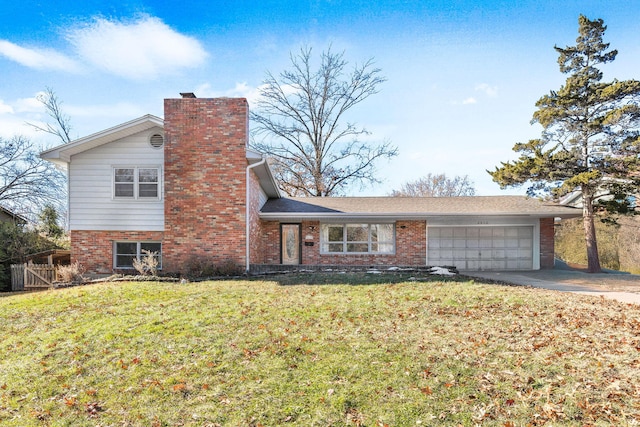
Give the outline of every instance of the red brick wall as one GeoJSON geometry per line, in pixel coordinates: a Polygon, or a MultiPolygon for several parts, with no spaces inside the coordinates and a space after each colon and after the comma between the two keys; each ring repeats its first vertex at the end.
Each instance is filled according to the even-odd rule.
{"type": "Polygon", "coordinates": [[[245,99],[217,98],[213,99],[184,98],[165,100],[165,159],[164,176],[165,222],[164,266],[166,271],[179,272],[191,257],[197,257],[213,264],[232,262],[241,267],[245,266],[246,250],[245,246],[246,148],[248,133],[248,105],[245,99]]]}
{"type": "Polygon", "coordinates": [[[71,240],[71,251],[72,261],[78,261],[81,266],[86,269],[86,274],[92,276],[110,274],[114,273],[113,247],[114,242],[118,241],[153,241],[162,242],[164,232],[110,231],[93,231],[73,230],[70,232],[71,240]]]}
{"type": "Polygon", "coordinates": [[[554,218],[540,218],[540,268],[544,269],[547,268],[554,268],[554,262],[555,252],[554,243],[554,236],[555,232],[554,227],[554,218]]]}
{"type": "MultiPolygon", "coordinates": [[[[320,225],[318,221],[303,221],[301,229],[302,249],[302,264],[309,265],[368,265],[426,266],[426,221],[396,221],[396,251],[395,255],[339,254],[320,254],[320,225]],[[313,243],[313,246],[307,246],[304,242],[313,243]]],[[[280,264],[280,223],[276,221],[262,221],[262,253],[251,261],[260,264],[280,264]]]]}

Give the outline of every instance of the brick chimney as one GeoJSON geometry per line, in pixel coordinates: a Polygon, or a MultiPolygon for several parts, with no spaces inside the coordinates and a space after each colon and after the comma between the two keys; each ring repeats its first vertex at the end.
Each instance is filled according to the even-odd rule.
{"type": "Polygon", "coordinates": [[[180,99],[164,99],[164,128],[165,136],[164,171],[165,229],[163,249],[163,267],[165,271],[187,273],[186,269],[190,260],[193,259],[213,265],[220,265],[231,262],[241,267],[245,264],[245,247],[246,149],[248,142],[248,104],[245,98],[196,98],[193,93],[183,93],[180,99]]]}

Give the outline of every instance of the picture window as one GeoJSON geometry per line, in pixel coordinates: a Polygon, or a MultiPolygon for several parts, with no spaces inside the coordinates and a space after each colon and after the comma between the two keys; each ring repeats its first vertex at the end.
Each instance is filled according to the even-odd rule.
{"type": "Polygon", "coordinates": [[[383,254],[393,254],[395,251],[395,229],[394,224],[389,223],[387,224],[321,224],[321,253],[345,253],[360,254],[364,253],[383,254]]]}

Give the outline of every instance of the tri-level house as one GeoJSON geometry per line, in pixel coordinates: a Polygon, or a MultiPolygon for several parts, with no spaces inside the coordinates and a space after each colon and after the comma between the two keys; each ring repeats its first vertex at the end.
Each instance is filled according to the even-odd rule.
{"type": "Polygon", "coordinates": [[[201,260],[212,265],[230,263],[245,271],[293,265],[314,266],[454,266],[461,270],[532,270],[552,267],[554,256],[554,219],[580,216],[580,210],[517,196],[430,198],[352,197],[314,198],[287,198],[281,193],[264,156],[248,147],[249,105],[243,98],[198,98],[188,92],[180,98],[164,100],[164,118],[147,115],[43,152],[41,156],[66,168],[69,181],[69,219],[72,261],[78,261],[89,274],[100,275],[131,269],[133,260],[147,251],[156,252],[164,272],[180,274],[192,259],[201,260]]]}

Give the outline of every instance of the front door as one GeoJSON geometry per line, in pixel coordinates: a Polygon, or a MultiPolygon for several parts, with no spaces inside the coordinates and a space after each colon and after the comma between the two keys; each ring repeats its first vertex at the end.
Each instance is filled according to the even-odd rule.
{"type": "Polygon", "coordinates": [[[300,224],[281,224],[281,254],[282,264],[291,265],[295,265],[300,264],[301,256],[300,224]]]}

